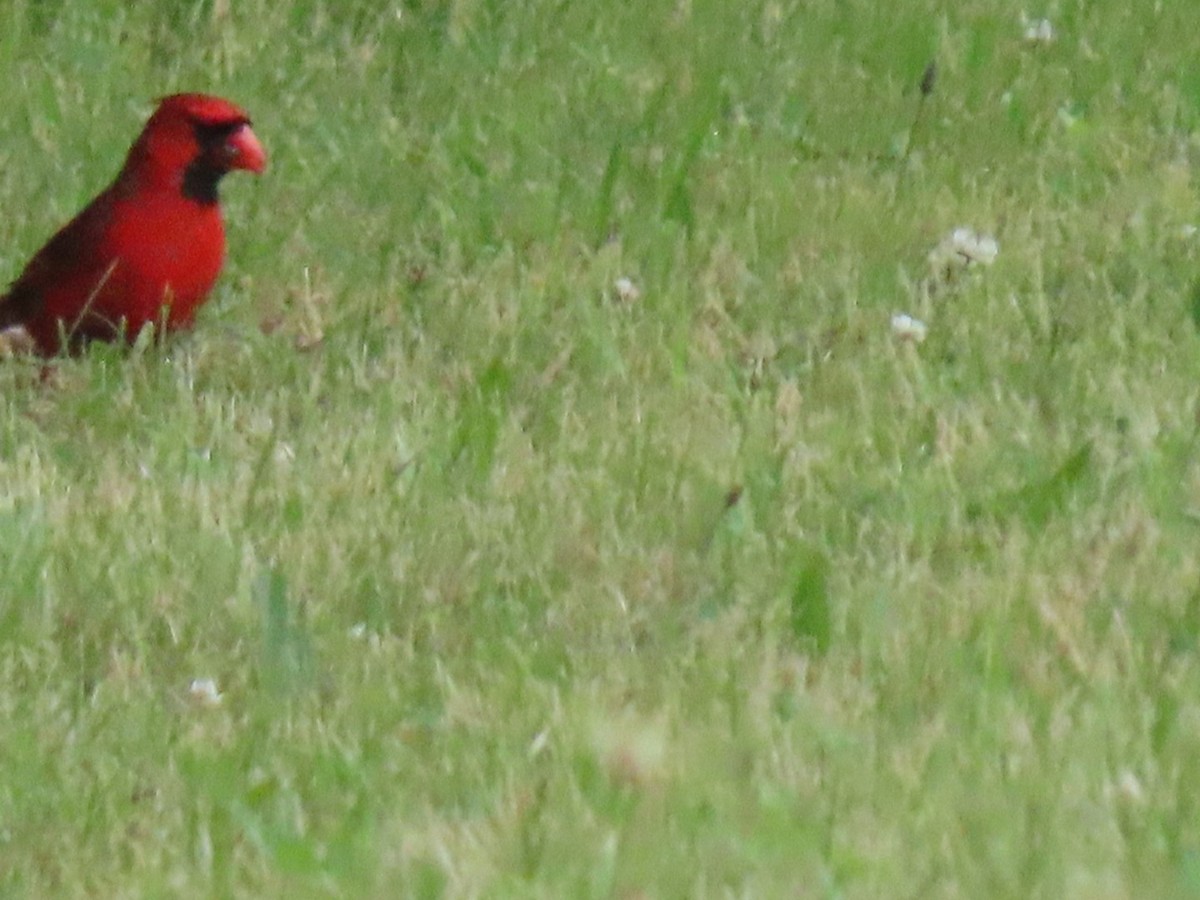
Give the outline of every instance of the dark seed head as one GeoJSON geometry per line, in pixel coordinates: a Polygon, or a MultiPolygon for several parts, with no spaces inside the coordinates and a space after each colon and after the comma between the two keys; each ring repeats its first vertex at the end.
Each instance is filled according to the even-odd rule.
{"type": "Polygon", "coordinates": [[[922,96],[928,96],[933,92],[937,78],[937,66],[935,60],[931,60],[925,69],[920,84],[920,89],[922,96]]]}

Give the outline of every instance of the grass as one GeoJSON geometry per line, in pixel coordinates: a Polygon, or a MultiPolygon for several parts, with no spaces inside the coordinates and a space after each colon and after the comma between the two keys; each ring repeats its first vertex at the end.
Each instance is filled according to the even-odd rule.
{"type": "Polygon", "coordinates": [[[231,259],[193,335],[56,362],[48,384],[28,360],[0,365],[0,894],[7,896],[562,896],[1131,897],[1200,895],[1200,605],[1196,185],[1200,76],[1194,22],[1182,5],[1051,4],[1055,41],[1029,44],[1009,3],[973,0],[952,10],[918,0],[886,14],[864,1],[651,4],[208,2],[5,2],[0,57],[10,112],[0,123],[0,277],[13,276],[30,253],[112,175],[155,94],[212,89],[248,107],[272,160],[263,180],[232,176],[224,187],[231,259]],[[931,285],[927,254],[959,225],[998,237],[998,260],[931,285]],[[930,325],[923,344],[895,340],[888,322],[902,311],[930,325]],[[918,120],[921,78],[932,58],[939,76],[918,120]],[[214,705],[188,689],[205,677],[221,691],[214,705]]]}

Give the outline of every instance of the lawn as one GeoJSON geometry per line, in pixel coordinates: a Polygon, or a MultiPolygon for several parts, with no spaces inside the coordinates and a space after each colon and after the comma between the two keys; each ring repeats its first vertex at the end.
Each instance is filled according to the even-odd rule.
{"type": "Polygon", "coordinates": [[[247,107],[271,160],[266,176],[223,182],[230,259],[193,333],[54,361],[0,359],[0,892],[15,897],[1200,897],[1200,65],[1200,32],[1188,3],[1056,2],[1023,13],[1001,0],[883,5],[862,0],[576,2],[236,0],[0,0],[0,284],[115,173],[157,95],[209,90],[247,107]],[[983,248],[946,250],[957,228],[983,248]]]}

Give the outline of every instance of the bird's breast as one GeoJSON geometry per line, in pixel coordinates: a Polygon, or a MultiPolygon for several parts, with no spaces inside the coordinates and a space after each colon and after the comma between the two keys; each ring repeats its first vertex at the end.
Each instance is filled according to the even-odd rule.
{"type": "Polygon", "coordinates": [[[168,328],[190,325],[197,308],[207,296],[218,276],[224,260],[225,242],[219,206],[195,204],[175,194],[158,197],[133,197],[126,201],[128,208],[115,210],[108,236],[107,254],[114,260],[110,286],[106,285],[96,296],[96,310],[114,321],[124,318],[129,333],[135,333],[148,323],[161,323],[165,314],[168,328]]]}

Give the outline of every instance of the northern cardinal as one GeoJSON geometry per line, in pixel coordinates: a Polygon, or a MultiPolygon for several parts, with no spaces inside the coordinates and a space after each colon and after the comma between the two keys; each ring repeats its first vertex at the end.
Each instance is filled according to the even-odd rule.
{"type": "Polygon", "coordinates": [[[266,155],[243,109],[221,98],[200,94],[177,94],[163,98],[134,143],[116,180],[38,250],[0,301],[0,329],[22,325],[44,356],[77,349],[89,340],[134,339],[146,325],[176,329],[189,327],[219,274],[225,254],[225,239],[217,185],[225,174],[238,168],[260,174],[266,166],[266,155]]]}

